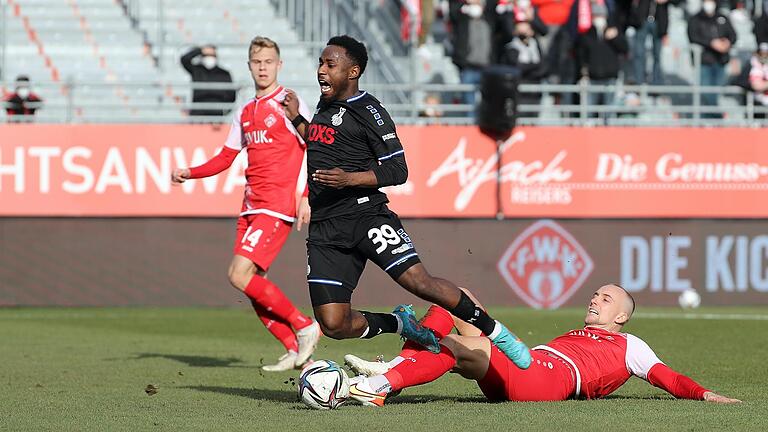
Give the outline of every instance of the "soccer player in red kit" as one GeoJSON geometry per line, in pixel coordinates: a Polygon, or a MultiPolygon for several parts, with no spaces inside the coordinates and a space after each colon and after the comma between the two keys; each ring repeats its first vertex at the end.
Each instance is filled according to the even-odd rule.
{"type": "Polygon", "coordinates": [[[349,396],[369,406],[383,406],[388,393],[435,380],[452,369],[466,378],[476,380],[487,398],[494,401],[555,401],[579,398],[594,399],[605,397],[616,390],[632,376],[638,377],[678,398],[724,403],[733,403],[741,401],[716,394],[664,364],[643,340],[621,330],[633,313],[635,305],[631,295],[617,285],[605,285],[594,293],[587,309],[585,327],[573,330],[531,350],[533,361],[529,369],[523,370],[517,367],[472,326],[451,316],[446,310],[433,305],[422,320],[422,325],[431,328],[441,339],[441,353],[434,354],[411,342],[406,343],[399,356],[389,363],[365,361],[352,355],[345,356],[345,361],[355,372],[371,376],[353,378],[349,396]],[[459,334],[449,334],[455,325],[459,334]]]}
{"type": "MultiPolygon", "coordinates": [[[[266,278],[267,271],[288,237],[293,223],[297,220],[297,229],[309,221],[310,213],[304,180],[299,181],[305,155],[306,145],[285,115],[282,103],[288,91],[278,84],[277,75],[282,65],[279,47],[274,41],[264,37],[255,37],[249,47],[249,68],[256,86],[256,96],[240,107],[235,114],[228,137],[220,153],[201,166],[173,170],[172,182],[182,183],[186,180],[216,175],[229,167],[242,149],[247,149],[248,166],[245,172],[247,182],[241,212],[237,224],[237,236],[228,275],[232,285],[243,292],[250,299],[254,309],[266,327],[284,346],[287,352],[273,365],[263,366],[266,371],[281,371],[302,367],[314,352],[321,332],[316,321],[300,312],[276,285],[266,278]],[[297,194],[304,192],[297,205],[297,194]]],[[[311,116],[306,104],[300,101],[300,109],[305,117],[311,116]]]]}

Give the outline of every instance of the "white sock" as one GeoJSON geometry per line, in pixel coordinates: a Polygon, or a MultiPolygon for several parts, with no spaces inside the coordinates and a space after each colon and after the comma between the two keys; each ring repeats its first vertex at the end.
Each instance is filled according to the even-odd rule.
{"type": "Polygon", "coordinates": [[[377,376],[370,377],[365,380],[370,387],[371,391],[375,393],[385,392],[389,393],[392,389],[391,385],[387,379],[384,375],[375,375],[377,376]]]}
{"type": "Polygon", "coordinates": [[[490,335],[488,335],[488,338],[492,340],[496,338],[501,332],[503,327],[502,328],[502,324],[498,321],[495,321],[495,324],[494,329],[490,335]]]}
{"type": "Polygon", "coordinates": [[[391,314],[396,318],[397,322],[397,330],[396,332],[399,336],[402,332],[403,326],[403,323],[400,317],[401,316],[399,316],[395,314],[391,314]]]}
{"type": "Polygon", "coordinates": [[[394,358],[391,361],[387,362],[390,368],[393,368],[405,360],[404,358],[398,355],[394,358]]]}

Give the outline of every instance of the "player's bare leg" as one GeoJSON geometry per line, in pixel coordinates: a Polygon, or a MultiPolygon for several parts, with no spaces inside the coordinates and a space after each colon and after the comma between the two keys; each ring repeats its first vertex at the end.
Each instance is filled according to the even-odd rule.
{"type": "MultiPolygon", "coordinates": [[[[369,377],[377,375],[382,375],[401,362],[405,354],[397,356],[390,361],[386,361],[382,358],[378,358],[372,361],[361,358],[352,354],[348,354],[344,356],[345,363],[355,374],[369,377]]],[[[453,316],[453,325],[460,336],[481,336],[482,332],[478,328],[459,319],[453,316]]],[[[480,307],[484,308],[473,294],[465,288],[459,287],[466,295],[480,307]]]]}
{"type": "Polygon", "coordinates": [[[349,355],[344,358],[354,371],[362,374],[351,381],[350,394],[351,398],[369,406],[382,406],[389,395],[404,388],[432,381],[453,369],[468,378],[475,379],[481,378],[486,374],[491,352],[491,343],[486,337],[478,336],[469,337],[449,334],[454,325],[454,317],[443,308],[433,305],[422,320],[424,326],[433,330],[441,339],[441,349],[439,353],[433,353],[411,342],[405,344],[399,356],[388,363],[366,362],[356,357],[349,355]],[[374,375],[369,373],[377,370],[380,372],[374,375]]]}
{"type": "Polygon", "coordinates": [[[324,335],[336,339],[360,338],[368,328],[368,322],[365,317],[361,312],[352,309],[350,303],[329,303],[313,307],[314,315],[320,326],[324,335]]]}
{"type": "Polygon", "coordinates": [[[444,308],[457,318],[478,328],[509,358],[521,369],[529,368],[531,361],[531,356],[528,347],[502,324],[489,316],[484,309],[480,306],[455,284],[445,279],[434,277],[428,273],[423,264],[417,262],[395,280],[404,288],[418,297],[436,304],[444,308]]]}
{"type": "Polygon", "coordinates": [[[406,305],[398,305],[393,312],[388,314],[354,310],[349,303],[328,303],[314,307],[314,313],[325,335],[336,339],[357,338],[371,338],[383,333],[394,333],[399,334],[404,338],[420,344],[434,352],[439,352],[438,340],[432,332],[418,323],[410,306],[406,305]]]}
{"type": "Polygon", "coordinates": [[[316,348],[320,335],[320,328],[318,324],[298,311],[293,305],[275,285],[266,280],[266,272],[246,257],[235,255],[230,265],[228,273],[230,282],[233,286],[244,293],[250,299],[254,309],[267,329],[282,343],[286,350],[286,354],[280,357],[276,364],[264,366],[263,370],[272,371],[282,371],[300,367],[308,360],[316,348]]]}
{"type": "Polygon", "coordinates": [[[454,355],[456,362],[452,370],[469,379],[480,380],[486,375],[490,363],[491,351],[491,344],[488,338],[480,336],[464,336],[451,334],[441,340],[441,344],[450,350],[454,355]]]}

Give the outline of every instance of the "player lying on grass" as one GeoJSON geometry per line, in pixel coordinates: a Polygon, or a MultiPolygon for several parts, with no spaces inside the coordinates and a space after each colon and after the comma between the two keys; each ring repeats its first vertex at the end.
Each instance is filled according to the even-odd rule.
{"type": "MultiPolygon", "coordinates": [[[[233,256],[228,273],[230,283],[249,298],[255,311],[266,327],[285,347],[286,353],[273,365],[263,366],[266,371],[281,371],[301,367],[308,360],[315,349],[320,335],[320,327],[313,319],[301,313],[276,285],[266,278],[266,273],[287,239],[294,221],[298,221],[297,230],[311,218],[307,196],[297,199],[297,186],[304,190],[304,182],[299,180],[305,153],[305,144],[293,125],[286,119],[282,103],[288,92],[276,82],[281,65],[279,46],[273,41],[264,37],[255,37],[249,47],[249,68],[256,87],[256,95],[239,108],[234,117],[227,140],[221,152],[201,166],[175,169],[171,180],[176,183],[215,175],[230,167],[238,153],[245,148],[248,158],[248,166],[245,172],[247,182],[242,208],[237,223],[237,234],[233,256]]],[[[303,102],[298,100],[301,112],[309,116],[309,110],[303,102]]]]}
{"type": "Polygon", "coordinates": [[[289,93],[285,98],[286,113],[306,141],[309,182],[309,198],[312,212],[307,243],[309,292],[315,315],[325,335],[336,339],[373,337],[383,333],[397,333],[436,352],[440,350],[438,341],[431,331],[419,325],[408,306],[398,306],[392,314],[359,311],[352,308],[350,299],[368,260],[372,261],[407,291],[423,299],[443,306],[455,316],[478,327],[521,368],[530,366],[530,356],[527,347],[503,325],[492,318],[450,281],[430,275],[422,263],[413,243],[397,215],[387,207],[388,197],[378,188],[405,183],[408,175],[405,153],[397,134],[395,124],[386,110],[374,96],[358,88],[358,81],[366,67],[368,56],[364,44],[348,36],[338,36],[330,39],[320,55],[317,72],[321,94],[317,110],[310,123],[301,115],[297,101],[289,93]]]}
{"type": "Polygon", "coordinates": [[[533,362],[530,368],[522,371],[504,356],[474,327],[454,318],[443,308],[432,306],[422,320],[422,325],[432,329],[441,339],[441,353],[434,354],[411,342],[405,344],[399,356],[387,363],[365,361],[352,355],[345,356],[345,362],[360,376],[352,379],[350,397],[369,406],[383,406],[388,394],[409,387],[433,381],[451,370],[477,382],[487,398],[493,401],[555,401],[579,398],[593,399],[605,397],[616,390],[634,375],[668,392],[677,398],[701,400],[723,403],[741,402],[715,393],[665,365],[644,341],[630,333],[620,333],[623,327],[631,317],[635,307],[633,297],[618,285],[605,285],[594,293],[589,303],[584,327],[570,331],[546,344],[534,347],[531,351],[533,362]],[[455,325],[459,334],[449,334],[455,325]]]}

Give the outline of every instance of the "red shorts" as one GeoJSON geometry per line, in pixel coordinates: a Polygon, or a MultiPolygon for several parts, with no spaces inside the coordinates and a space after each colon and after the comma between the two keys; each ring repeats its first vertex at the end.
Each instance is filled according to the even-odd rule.
{"type": "Polygon", "coordinates": [[[241,215],[237,222],[237,233],[234,248],[234,254],[243,256],[254,262],[257,266],[266,271],[278,254],[290,234],[292,223],[264,214],[241,215]]]}
{"type": "Polygon", "coordinates": [[[488,399],[495,401],[560,401],[569,399],[575,393],[575,376],[569,364],[561,359],[550,356],[548,352],[537,350],[531,350],[532,362],[529,368],[525,370],[520,369],[496,347],[492,345],[488,372],[483,379],[478,382],[481,390],[488,399]]]}

